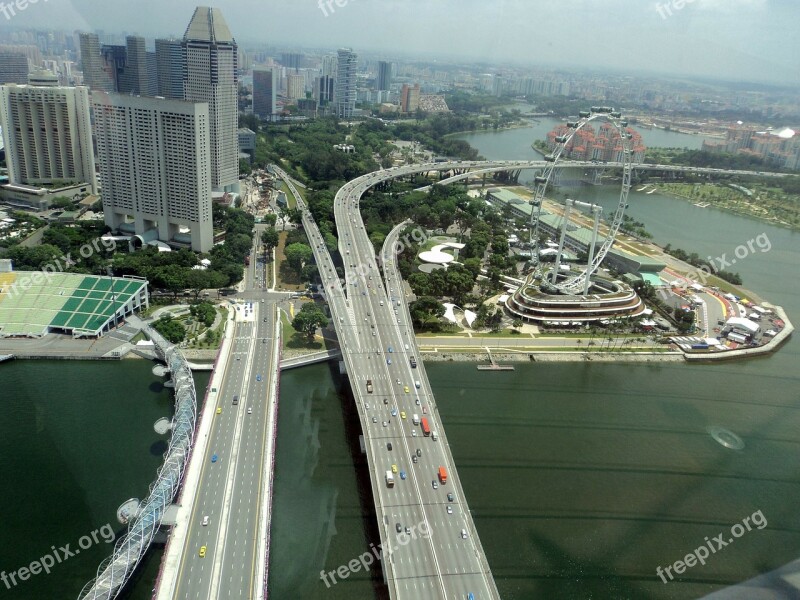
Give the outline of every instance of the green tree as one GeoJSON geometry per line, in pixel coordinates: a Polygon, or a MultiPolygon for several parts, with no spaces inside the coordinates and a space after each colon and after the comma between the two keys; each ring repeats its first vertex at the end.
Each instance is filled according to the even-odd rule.
{"type": "Polygon", "coordinates": [[[296,314],[292,322],[292,327],[299,332],[304,333],[308,336],[309,340],[313,340],[315,334],[318,327],[326,327],[329,321],[319,306],[312,302],[303,305],[300,312],[296,314]]]}
{"type": "Polygon", "coordinates": [[[286,247],[284,252],[289,265],[295,272],[300,273],[304,264],[313,259],[313,251],[308,245],[300,243],[293,243],[286,247]]]}
{"type": "Polygon", "coordinates": [[[277,215],[274,213],[269,213],[263,217],[263,222],[270,226],[274,227],[276,225],[277,221],[277,215]]]}
{"type": "Polygon", "coordinates": [[[279,242],[279,232],[273,227],[269,227],[262,232],[261,239],[266,248],[268,253],[271,253],[272,249],[278,246],[279,242]]]}
{"type": "Polygon", "coordinates": [[[174,344],[180,343],[185,339],[186,331],[184,325],[169,315],[165,315],[153,324],[153,328],[161,334],[165,339],[174,344]]]}

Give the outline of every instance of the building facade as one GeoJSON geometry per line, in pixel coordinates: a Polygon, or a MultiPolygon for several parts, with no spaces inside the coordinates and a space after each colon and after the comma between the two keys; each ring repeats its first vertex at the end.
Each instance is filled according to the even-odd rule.
{"type": "MultiPolygon", "coordinates": [[[[156,241],[179,245],[189,245],[197,252],[208,252],[213,245],[210,154],[210,111],[207,103],[94,92],[92,96],[98,163],[102,185],[103,207],[106,224],[114,230],[134,233],[133,247],[156,241]]],[[[238,140],[234,158],[238,159],[238,140]]]]}
{"type": "Polygon", "coordinates": [[[305,97],[305,78],[303,74],[295,73],[291,73],[287,75],[287,98],[291,100],[297,100],[305,97]]]}
{"type": "Polygon", "coordinates": [[[185,59],[184,82],[185,99],[194,102],[207,102],[209,109],[210,131],[211,184],[214,189],[220,191],[232,191],[238,188],[238,79],[237,75],[238,61],[237,45],[219,8],[197,7],[183,37],[183,47],[185,59]]]}
{"type": "Polygon", "coordinates": [[[79,40],[81,56],[81,64],[83,75],[83,84],[93,90],[114,91],[114,81],[104,67],[104,61],[101,51],[101,47],[98,35],[93,33],[80,33],[79,40]]]}
{"type": "Polygon", "coordinates": [[[157,95],[172,99],[184,99],[183,80],[183,51],[181,41],[172,39],[155,39],[156,74],[157,82],[157,95]]]}
{"type": "Polygon", "coordinates": [[[41,87],[11,84],[0,86],[0,124],[3,132],[10,184],[38,186],[60,182],[85,183],[89,185],[93,194],[97,194],[97,183],[92,142],[90,115],[89,90],[85,87],[41,87]]]}
{"type": "Polygon", "coordinates": [[[338,52],[338,59],[337,74],[335,84],[335,96],[334,101],[336,105],[336,110],[338,118],[347,119],[352,118],[355,112],[356,94],[357,56],[351,49],[340,49],[338,52]]]}
{"type": "Polygon", "coordinates": [[[276,95],[277,97],[277,73],[275,69],[254,69],[253,74],[253,113],[262,119],[272,119],[277,112],[276,95]]]}
{"type": "Polygon", "coordinates": [[[379,61],[378,65],[376,83],[375,89],[381,91],[385,91],[389,90],[392,82],[392,63],[385,61],[379,61]]]}
{"type": "Polygon", "coordinates": [[[13,84],[26,84],[28,80],[29,65],[27,56],[20,52],[4,50],[0,50],[0,84],[12,83],[13,84]]]}

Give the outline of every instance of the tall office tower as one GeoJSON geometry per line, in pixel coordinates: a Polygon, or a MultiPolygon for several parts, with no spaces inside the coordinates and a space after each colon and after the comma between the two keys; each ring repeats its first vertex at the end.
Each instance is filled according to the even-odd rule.
{"type": "Polygon", "coordinates": [[[137,95],[148,95],[149,90],[149,86],[147,78],[148,73],[146,43],[144,37],[134,36],[126,36],[126,61],[124,70],[118,86],[118,91],[121,93],[137,95]]]}
{"type": "Polygon", "coordinates": [[[392,82],[392,69],[393,67],[392,63],[384,61],[379,61],[378,66],[378,71],[376,81],[376,89],[382,91],[389,90],[392,82]]]}
{"type": "Polygon", "coordinates": [[[287,98],[293,100],[299,99],[305,97],[305,78],[303,74],[297,73],[291,73],[287,75],[287,98]]]}
{"type": "Polygon", "coordinates": [[[356,95],[356,85],[357,55],[350,49],[338,49],[338,65],[335,86],[335,99],[337,116],[341,118],[348,119],[352,117],[355,111],[356,95]]]}
{"type": "Polygon", "coordinates": [[[60,181],[74,181],[90,184],[93,193],[97,193],[97,184],[92,143],[89,103],[89,91],[87,87],[40,87],[11,84],[0,86],[0,124],[3,132],[10,183],[29,185],[40,185],[60,181]]]}
{"type": "Polygon", "coordinates": [[[420,85],[416,83],[413,87],[406,84],[403,84],[401,92],[401,112],[406,113],[416,112],[420,105],[420,85]]]}
{"type": "Polygon", "coordinates": [[[281,65],[289,69],[296,69],[304,67],[305,59],[304,55],[301,53],[281,53],[280,60],[281,65]]]}
{"type": "Polygon", "coordinates": [[[158,95],[158,85],[157,62],[155,52],[148,51],[146,54],[147,82],[147,96],[154,96],[158,95]]]}
{"type": "Polygon", "coordinates": [[[125,75],[127,59],[127,50],[126,46],[118,45],[102,45],[101,49],[102,65],[105,76],[111,83],[110,89],[105,91],[119,91],[126,86],[125,79],[125,75]]]}
{"type": "Polygon", "coordinates": [[[93,33],[81,33],[79,37],[80,42],[81,62],[81,66],[83,73],[83,80],[84,84],[94,90],[112,91],[114,88],[114,83],[112,79],[104,69],[103,59],[101,55],[101,48],[98,35],[93,33]]]}
{"type": "Polygon", "coordinates": [[[272,119],[277,112],[276,97],[278,84],[277,81],[277,72],[275,68],[272,69],[253,69],[253,112],[262,119],[272,119]]]}
{"type": "Polygon", "coordinates": [[[22,52],[8,51],[0,51],[0,84],[10,83],[17,84],[26,84],[28,80],[29,65],[27,57],[22,52]]]}
{"type": "Polygon", "coordinates": [[[133,248],[155,241],[189,244],[196,252],[208,252],[213,246],[210,164],[210,111],[207,103],[94,92],[92,98],[98,163],[102,188],[105,223],[114,230],[124,229],[128,216],[133,218],[133,248]],[[180,228],[190,228],[190,233],[182,232],[180,228]]]}
{"type": "Polygon", "coordinates": [[[332,102],[334,95],[334,78],[328,75],[324,75],[315,79],[314,88],[314,98],[317,100],[320,107],[328,106],[332,102]]]}
{"type": "Polygon", "coordinates": [[[157,95],[167,98],[178,99],[184,99],[183,82],[183,51],[181,41],[172,39],[155,39],[155,47],[157,78],[157,95]]]}
{"type": "Polygon", "coordinates": [[[184,35],[183,46],[185,59],[184,90],[186,100],[208,103],[210,123],[211,183],[213,189],[220,191],[231,191],[238,187],[239,164],[238,159],[238,91],[237,68],[237,45],[219,9],[206,7],[197,7],[184,35]]]}
{"type": "Polygon", "coordinates": [[[331,78],[335,78],[337,70],[337,57],[333,55],[327,55],[322,57],[321,72],[321,76],[330,76],[331,78]]]}

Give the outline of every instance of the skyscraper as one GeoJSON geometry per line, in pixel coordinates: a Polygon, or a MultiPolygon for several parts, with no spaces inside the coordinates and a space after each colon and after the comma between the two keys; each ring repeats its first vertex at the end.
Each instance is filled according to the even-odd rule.
{"type": "Polygon", "coordinates": [[[183,82],[183,51],[181,41],[172,39],[155,39],[155,45],[157,80],[157,95],[173,99],[184,99],[183,82]]]}
{"type": "Polygon", "coordinates": [[[118,91],[122,93],[138,95],[148,95],[149,91],[147,58],[146,43],[144,38],[139,36],[126,36],[126,60],[124,69],[121,77],[118,83],[118,91]]]}
{"type": "Polygon", "coordinates": [[[112,91],[114,88],[114,81],[104,69],[104,62],[101,53],[101,48],[98,35],[91,33],[83,33],[79,34],[81,58],[81,66],[83,73],[83,83],[93,90],[99,90],[112,91]]]}
{"type": "Polygon", "coordinates": [[[101,45],[101,54],[103,75],[110,84],[109,90],[102,91],[119,91],[126,86],[125,77],[127,58],[127,50],[126,46],[118,45],[101,45]]]}
{"type": "Polygon", "coordinates": [[[381,91],[385,90],[389,90],[392,82],[392,70],[393,66],[392,63],[384,61],[379,61],[376,82],[376,89],[381,91]]]}
{"type": "Polygon", "coordinates": [[[206,7],[197,7],[183,37],[183,47],[185,60],[184,81],[184,92],[186,100],[208,103],[210,124],[211,182],[213,189],[221,191],[230,191],[238,187],[238,108],[237,45],[219,9],[206,7]]]}
{"type": "Polygon", "coordinates": [[[92,142],[89,105],[89,90],[85,87],[42,87],[11,84],[0,86],[0,124],[3,132],[10,183],[38,185],[61,181],[74,181],[91,184],[92,193],[98,193],[92,142]]]}
{"type": "Polygon", "coordinates": [[[287,96],[289,99],[296,100],[301,98],[305,98],[305,78],[303,74],[297,73],[291,73],[287,75],[287,96]]]}
{"type": "MultiPolygon", "coordinates": [[[[134,248],[155,240],[191,244],[192,250],[207,253],[213,246],[210,167],[209,108],[208,103],[93,92],[92,97],[98,163],[102,185],[105,223],[114,230],[119,230],[129,216],[133,218],[134,248]],[[181,227],[190,229],[190,233],[181,232],[181,227]]],[[[234,156],[238,159],[238,149],[234,156]]]]}
{"type": "Polygon", "coordinates": [[[0,50],[0,84],[10,83],[19,84],[26,84],[28,80],[28,74],[29,66],[27,57],[23,53],[12,51],[0,50]]]}
{"type": "Polygon", "coordinates": [[[419,84],[415,84],[413,87],[406,84],[403,84],[401,92],[401,112],[406,113],[416,112],[420,105],[420,94],[421,92],[419,84]]]}
{"type": "Polygon", "coordinates": [[[357,55],[350,49],[338,49],[338,65],[335,86],[335,101],[337,112],[337,116],[344,119],[348,119],[352,117],[355,111],[356,95],[356,85],[357,55]]]}
{"type": "Polygon", "coordinates": [[[253,74],[253,113],[263,119],[271,119],[277,111],[276,101],[277,87],[277,74],[276,69],[254,69],[253,74]]]}

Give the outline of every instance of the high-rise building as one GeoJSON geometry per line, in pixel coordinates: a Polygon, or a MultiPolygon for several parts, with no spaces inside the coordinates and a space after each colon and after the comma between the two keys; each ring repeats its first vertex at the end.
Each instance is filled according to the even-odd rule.
{"type": "Polygon", "coordinates": [[[93,193],[97,193],[97,184],[92,143],[89,102],[89,90],[85,87],[43,87],[9,84],[0,87],[0,124],[3,134],[10,182],[25,185],[40,185],[60,181],[71,181],[90,184],[93,193]]]}
{"type": "Polygon", "coordinates": [[[125,78],[125,74],[127,59],[127,50],[126,46],[118,45],[103,45],[101,48],[102,66],[106,79],[111,82],[111,88],[103,91],[119,91],[126,86],[125,78]]]}
{"type": "Polygon", "coordinates": [[[147,82],[147,96],[154,96],[158,95],[158,84],[157,61],[155,53],[148,51],[146,54],[147,82]]]}
{"type": "Polygon", "coordinates": [[[406,113],[411,113],[416,112],[420,105],[420,85],[418,84],[411,86],[404,84],[401,90],[401,112],[406,113]]]}
{"type": "Polygon", "coordinates": [[[376,89],[380,91],[389,90],[392,82],[392,71],[393,67],[392,63],[384,61],[379,61],[376,82],[376,89]]]}
{"type": "Polygon", "coordinates": [[[157,78],[157,95],[167,98],[184,99],[183,82],[183,51],[181,41],[172,39],[155,39],[155,47],[157,78]]]}
{"type": "Polygon", "coordinates": [[[253,113],[262,119],[271,119],[277,112],[276,97],[278,84],[277,81],[277,69],[253,69],[253,113]]]}
{"type": "Polygon", "coordinates": [[[287,98],[291,100],[296,100],[305,97],[305,78],[303,74],[297,73],[291,73],[287,75],[287,98]]]}
{"type": "Polygon", "coordinates": [[[144,38],[139,36],[126,36],[126,57],[125,66],[121,77],[118,83],[118,91],[121,93],[137,95],[148,95],[149,91],[146,43],[144,38]]]}
{"type": "Polygon", "coordinates": [[[28,58],[23,53],[14,51],[0,50],[0,84],[10,83],[15,84],[27,84],[29,68],[28,58]]]}
{"type": "Polygon", "coordinates": [[[281,53],[280,60],[281,65],[289,69],[297,69],[305,67],[305,56],[301,53],[281,53]]]}
{"type": "Polygon", "coordinates": [[[336,80],[335,85],[335,99],[337,115],[339,118],[348,119],[352,117],[355,111],[356,91],[357,55],[350,49],[338,49],[338,63],[336,80]]]}
{"type": "Polygon", "coordinates": [[[237,188],[239,171],[237,130],[238,122],[237,45],[219,9],[206,7],[197,7],[183,37],[183,47],[185,59],[184,84],[185,98],[193,102],[208,102],[210,123],[211,183],[213,189],[220,191],[231,191],[237,188]]]}
{"type": "Polygon", "coordinates": [[[314,88],[314,98],[317,100],[320,107],[328,106],[332,102],[334,95],[334,78],[328,75],[324,75],[315,79],[314,88]]]}
{"type": "Polygon", "coordinates": [[[81,58],[81,66],[83,73],[83,84],[94,90],[112,91],[114,88],[114,80],[109,75],[104,68],[104,62],[101,53],[101,48],[98,35],[93,33],[83,33],[79,34],[81,58]]]}
{"type": "Polygon", "coordinates": [[[28,85],[32,86],[49,87],[59,87],[59,77],[50,71],[42,69],[38,69],[29,73],[28,81],[28,85]]]}
{"type": "MultiPolygon", "coordinates": [[[[194,251],[207,252],[213,247],[210,164],[210,113],[208,103],[94,92],[92,98],[98,163],[102,188],[105,223],[113,229],[135,234],[132,241],[134,249],[155,241],[190,245],[194,251]]],[[[234,155],[238,159],[238,146],[234,155]]]]}
{"type": "Polygon", "coordinates": [[[331,78],[335,78],[337,70],[337,57],[333,55],[327,55],[322,57],[321,68],[321,76],[330,76],[331,78]]]}

